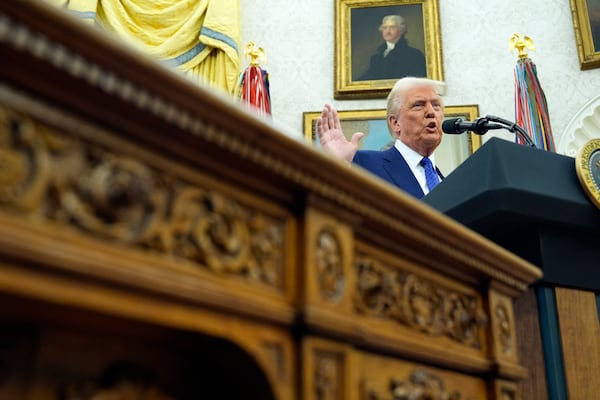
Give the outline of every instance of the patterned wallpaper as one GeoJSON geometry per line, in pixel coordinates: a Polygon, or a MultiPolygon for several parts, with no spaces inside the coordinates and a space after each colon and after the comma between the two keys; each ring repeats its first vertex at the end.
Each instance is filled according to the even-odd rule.
{"type": "MultiPolygon", "coordinates": [[[[514,84],[513,71],[517,56],[509,51],[509,40],[516,32],[533,38],[537,50],[528,52],[537,67],[538,75],[547,98],[555,141],[559,145],[562,134],[573,117],[592,99],[600,95],[600,68],[586,71],[580,70],[569,0],[463,0],[459,1],[439,0],[444,73],[447,89],[445,100],[446,105],[478,104],[481,115],[490,114],[514,121],[514,84]]],[[[341,110],[385,108],[385,99],[355,100],[334,100],[334,0],[241,0],[243,45],[251,39],[266,50],[268,59],[265,68],[269,71],[274,122],[282,127],[285,133],[302,140],[302,112],[307,111],[319,111],[326,102],[331,103],[341,110]]],[[[513,135],[507,132],[498,134],[511,140],[513,135]]]]}

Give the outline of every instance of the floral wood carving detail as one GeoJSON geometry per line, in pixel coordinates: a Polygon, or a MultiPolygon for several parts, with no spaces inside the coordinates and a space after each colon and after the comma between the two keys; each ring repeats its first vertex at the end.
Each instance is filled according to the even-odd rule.
{"type": "Polygon", "coordinates": [[[317,234],[316,251],[316,261],[317,275],[320,292],[325,299],[332,301],[339,299],[342,294],[344,286],[343,259],[340,244],[337,235],[330,229],[323,229],[317,234]]]}
{"type": "Polygon", "coordinates": [[[375,389],[368,390],[365,396],[365,400],[456,400],[466,399],[457,391],[450,393],[446,391],[444,383],[441,377],[426,370],[420,368],[413,371],[409,379],[404,380],[396,378],[391,379],[389,385],[389,391],[381,396],[375,389]]]}
{"type": "Polygon", "coordinates": [[[417,330],[433,335],[445,335],[458,342],[476,348],[480,348],[480,329],[488,322],[488,317],[479,304],[477,298],[445,288],[429,280],[421,278],[414,274],[382,265],[377,261],[369,257],[357,257],[355,264],[357,275],[357,288],[354,303],[357,312],[374,317],[391,319],[417,330]]]}
{"type": "Polygon", "coordinates": [[[502,352],[506,355],[510,354],[513,349],[512,342],[513,344],[513,334],[511,330],[511,326],[509,317],[509,313],[505,304],[499,303],[495,306],[495,310],[494,312],[497,319],[497,329],[499,333],[499,339],[502,350],[502,352]]]}
{"type": "Polygon", "coordinates": [[[0,203],[3,207],[75,227],[94,235],[119,241],[145,249],[169,254],[195,262],[211,271],[238,275],[246,279],[281,288],[284,258],[285,219],[269,216],[241,205],[216,191],[197,187],[129,158],[120,156],[109,150],[57,131],[4,108],[0,108],[0,203]]]}

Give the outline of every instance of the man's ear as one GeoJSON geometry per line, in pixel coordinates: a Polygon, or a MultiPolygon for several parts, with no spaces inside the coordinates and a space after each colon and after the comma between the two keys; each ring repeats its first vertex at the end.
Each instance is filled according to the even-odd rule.
{"type": "Polygon", "coordinates": [[[396,138],[400,136],[400,131],[396,131],[398,121],[397,117],[393,116],[389,116],[387,119],[388,129],[392,137],[396,138]]]}

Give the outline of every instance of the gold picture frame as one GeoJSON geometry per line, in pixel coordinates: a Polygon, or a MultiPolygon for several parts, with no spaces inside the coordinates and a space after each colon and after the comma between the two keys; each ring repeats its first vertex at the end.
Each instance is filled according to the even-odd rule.
{"type": "MultiPolygon", "coordinates": [[[[338,111],[343,132],[349,139],[354,132],[362,132],[366,134],[361,142],[361,149],[372,150],[382,150],[394,144],[388,129],[385,109],[363,110],[338,111]]],[[[436,163],[444,174],[448,174],[480,147],[482,143],[481,136],[470,132],[463,135],[453,135],[445,134],[441,144],[436,151],[436,163]]],[[[445,118],[462,118],[471,122],[479,116],[479,105],[457,105],[444,107],[445,118]]],[[[321,112],[303,112],[303,127],[304,137],[307,142],[318,144],[316,140],[316,122],[321,112]]]]}
{"type": "Polygon", "coordinates": [[[596,1],[580,0],[570,0],[577,47],[581,70],[593,69],[600,67],[600,2],[596,1]]]}
{"type": "MultiPolygon", "coordinates": [[[[437,80],[443,80],[443,70],[438,0],[336,0],[335,7],[335,60],[334,64],[335,86],[334,97],[338,99],[363,98],[378,98],[385,97],[401,74],[389,78],[372,80],[360,75],[367,71],[373,55],[383,43],[382,34],[379,30],[383,17],[387,15],[400,15],[405,18],[407,29],[406,37],[408,45],[425,56],[426,77],[437,80]]],[[[410,74],[414,76],[423,74],[410,74]]]]}

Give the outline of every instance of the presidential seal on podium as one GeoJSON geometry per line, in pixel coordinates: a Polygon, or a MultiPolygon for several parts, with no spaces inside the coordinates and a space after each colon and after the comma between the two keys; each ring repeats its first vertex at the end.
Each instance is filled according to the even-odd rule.
{"type": "Polygon", "coordinates": [[[585,144],[579,151],[576,157],[576,171],[580,182],[584,190],[592,202],[596,207],[600,208],[600,139],[592,139],[585,144]]]}

